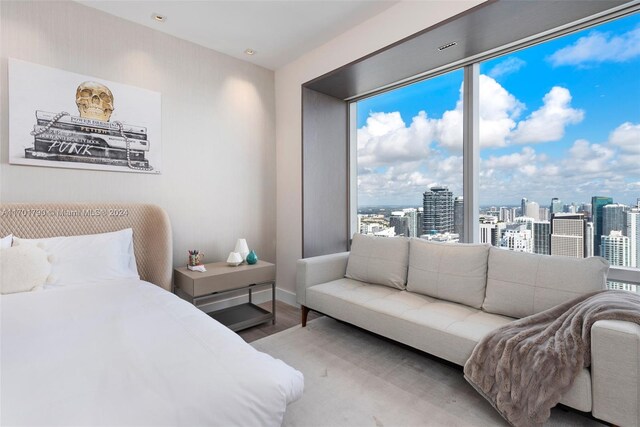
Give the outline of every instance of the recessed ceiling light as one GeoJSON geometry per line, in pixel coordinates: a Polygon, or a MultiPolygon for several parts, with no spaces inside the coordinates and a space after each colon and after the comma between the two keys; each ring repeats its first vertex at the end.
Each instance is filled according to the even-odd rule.
{"type": "Polygon", "coordinates": [[[159,22],[165,22],[166,20],[166,16],[161,14],[153,13],[151,16],[152,19],[159,22]]]}
{"type": "Polygon", "coordinates": [[[449,48],[454,46],[457,45],[457,42],[454,41],[446,44],[439,47],[438,48],[439,51],[442,51],[449,48]]]}
{"type": "Polygon", "coordinates": [[[255,54],[256,52],[256,51],[250,48],[247,48],[244,52],[245,54],[250,55],[250,56],[255,54]]]}

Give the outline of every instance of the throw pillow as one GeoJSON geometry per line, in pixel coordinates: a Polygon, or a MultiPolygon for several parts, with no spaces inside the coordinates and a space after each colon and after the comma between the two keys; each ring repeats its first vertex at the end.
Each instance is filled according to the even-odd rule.
{"type": "Polygon", "coordinates": [[[405,290],[406,284],[409,250],[409,239],[402,237],[378,237],[360,234],[354,234],[345,277],[369,283],[382,285],[405,290]]]}
{"type": "Polygon", "coordinates": [[[0,250],[0,292],[3,294],[41,290],[46,281],[51,269],[51,265],[48,260],[46,252],[42,249],[33,245],[23,245],[0,250]]]}
{"type": "Polygon", "coordinates": [[[410,244],[410,255],[407,290],[436,298],[459,303],[476,308],[481,307],[485,297],[489,245],[439,243],[431,242],[416,238],[412,238],[410,244]]]}
{"type": "Polygon", "coordinates": [[[602,257],[576,258],[524,253],[491,248],[489,259],[486,297],[482,307],[484,311],[519,318],[535,314],[588,293],[605,289],[609,263],[602,257]]]}

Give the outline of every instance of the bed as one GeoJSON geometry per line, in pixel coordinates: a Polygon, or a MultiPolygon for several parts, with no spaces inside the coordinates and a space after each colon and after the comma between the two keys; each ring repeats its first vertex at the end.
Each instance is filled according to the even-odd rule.
{"type": "Polygon", "coordinates": [[[87,282],[38,291],[9,294],[1,296],[0,425],[174,425],[275,426],[281,424],[287,405],[302,396],[303,375],[284,363],[254,349],[234,333],[171,292],[172,250],[170,225],[166,213],[158,207],[148,205],[110,204],[0,205],[0,235],[12,234],[25,238],[37,238],[64,235],[93,234],[132,228],[139,278],[87,282]],[[101,215],[59,215],[55,210],[72,212],[83,209],[94,210],[101,215]],[[126,210],[128,215],[108,216],[108,209],[126,210]]]}

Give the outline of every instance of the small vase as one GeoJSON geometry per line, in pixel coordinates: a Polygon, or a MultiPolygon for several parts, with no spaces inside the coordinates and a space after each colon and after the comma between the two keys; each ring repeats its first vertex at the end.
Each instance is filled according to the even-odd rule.
{"type": "Polygon", "coordinates": [[[252,265],[257,263],[258,261],[258,257],[255,251],[251,250],[247,256],[246,259],[247,264],[252,265]]]}

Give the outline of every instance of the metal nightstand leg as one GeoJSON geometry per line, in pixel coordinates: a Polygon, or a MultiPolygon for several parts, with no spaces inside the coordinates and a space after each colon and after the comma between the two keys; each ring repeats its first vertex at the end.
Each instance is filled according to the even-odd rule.
{"type": "Polygon", "coordinates": [[[273,317],[272,324],[275,325],[276,323],[276,291],[275,282],[272,282],[272,309],[273,317]]]}

